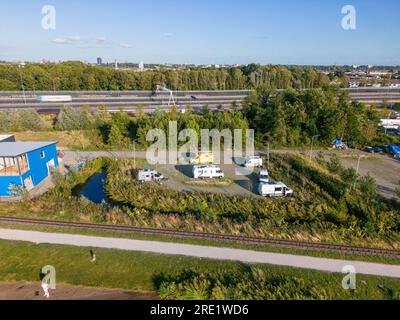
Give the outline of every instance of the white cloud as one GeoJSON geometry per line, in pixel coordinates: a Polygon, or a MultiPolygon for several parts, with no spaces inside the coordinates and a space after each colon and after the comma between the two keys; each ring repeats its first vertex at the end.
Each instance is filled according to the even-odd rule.
{"type": "Polygon", "coordinates": [[[57,38],[52,41],[58,44],[63,44],[68,43],[68,39],[64,38],[57,38]]]}
{"type": "Polygon", "coordinates": [[[71,35],[73,36],[61,37],[57,38],[53,40],[54,43],[61,44],[69,44],[79,42],[81,41],[81,37],[78,35],[71,35]]]}
{"type": "Polygon", "coordinates": [[[129,44],[124,43],[120,43],[119,46],[125,48],[130,48],[133,47],[129,44]]]}
{"type": "Polygon", "coordinates": [[[81,39],[80,35],[74,35],[66,37],[69,39],[67,40],[74,41],[80,41],[81,39]]]}

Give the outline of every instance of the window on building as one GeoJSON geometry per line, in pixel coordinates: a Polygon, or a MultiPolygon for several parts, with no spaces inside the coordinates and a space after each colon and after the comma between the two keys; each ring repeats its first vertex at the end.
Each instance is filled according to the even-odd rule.
{"type": "Polygon", "coordinates": [[[45,153],[43,150],[40,154],[40,158],[42,159],[45,158],[45,153]]]}

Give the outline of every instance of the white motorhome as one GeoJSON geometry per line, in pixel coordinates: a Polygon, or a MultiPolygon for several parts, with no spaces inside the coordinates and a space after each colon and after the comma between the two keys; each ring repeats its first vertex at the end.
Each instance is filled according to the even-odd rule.
{"type": "Polygon", "coordinates": [[[281,182],[270,182],[266,183],[262,182],[259,185],[259,193],[261,196],[268,197],[280,197],[284,196],[284,197],[293,195],[293,190],[287,187],[286,185],[281,182]]]}
{"type": "Polygon", "coordinates": [[[255,157],[249,157],[245,159],[243,166],[246,167],[252,168],[256,167],[260,167],[260,169],[263,165],[263,160],[262,158],[258,156],[253,156],[255,157]]]}
{"type": "Polygon", "coordinates": [[[193,177],[196,179],[207,179],[220,178],[224,178],[224,173],[219,167],[212,165],[198,165],[193,167],[193,177]]]}
{"type": "Polygon", "coordinates": [[[269,183],[269,173],[267,169],[264,169],[260,170],[258,177],[258,181],[261,183],[269,183]]]}
{"type": "Polygon", "coordinates": [[[148,182],[153,181],[154,177],[157,173],[155,170],[149,169],[143,169],[141,170],[134,170],[134,175],[137,180],[143,182],[148,182]]]}

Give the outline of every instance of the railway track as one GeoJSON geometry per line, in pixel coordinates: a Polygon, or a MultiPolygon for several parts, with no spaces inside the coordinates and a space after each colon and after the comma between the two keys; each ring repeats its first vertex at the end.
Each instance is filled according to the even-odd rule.
{"type": "Polygon", "coordinates": [[[183,238],[226,241],[230,242],[263,245],[267,245],[272,247],[297,249],[313,251],[334,252],[344,254],[352,254],[368,256],[374,256],[396,258],[400,258],[400,250],[378,249],[363,247],[350,246],[321,243],[286,240],[280,240],[248,237],[232,235],[183,231],[167,229],[146,228],[117,225],[109,225],[71,222],[55,221],[35,219],[8,217],[0,217],[0,222],[17,224],[43,226],[60,227],[64,228],[81,229],[109,231],[113,231],[142,234],[167,236],[183,238]]]}

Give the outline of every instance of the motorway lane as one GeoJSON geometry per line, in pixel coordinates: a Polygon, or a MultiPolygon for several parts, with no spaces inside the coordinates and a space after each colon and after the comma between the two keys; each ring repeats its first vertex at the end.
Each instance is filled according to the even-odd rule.
{"type": "Polygon", "coordinates": [[[343,267],[350,265],[353,266],[358,274],[362,274],[387,277],[400,278],[400,266],[366,262],[332,259],[286,254],[273,253],[236,249],[184,244],[178,243],[154,241],[136,240],[117,238],[75,235],[73,234],[51,233],[32,231],[5,229],[0,229],[0,239],[14,241],[23,241],[38,244],[50,244],[65,245],[92,248],[102,248],[132,251],[137,251],[161,254],[193,257],[217,260],[236,261],[245,263],[260,264],[267,264],[331,272],[338,273],[342,272],[343,267]]]}
{"type": "MultiPolygon", "coordinates": [[[[168,102],[169,96],[162,93],[155,97],[152,91],[106,91],[94,92],[84,91],[80,92],[61,91],[57,92],[26,92],[27,100],[26,105],[21,92],[0,92],[0,109],[7,110],[11,110],[15,108],[24,109],[32,108],[36,110],[40,113],[57,113],[65,104],[74,107],[90,106],[94,108],[101,105],[107,106],[111,112],[118,111],[120,107],[134,108],[138,106],[144,106],[147,112],[152,112],[158,108],[165,106],[168,102]],[[73,103],[37,103],[35,99],[36,95],[73,95],[73,103]]],[[[174,92],[175,98],[178,105],[182,107],[187,105],[191,105],[195,108],[203,107],[205,105],[215,108],[221,105],[226,108],[230,108],[232,102],[236,101],[240,105],[243,100],[250,90],[235,90],[231,91],[184,91],[174,92]]],[[[349,93],[351,100],[363,102],[368,104],[381,103],[385,100],[389,103],[393,103],[400,102],[400,89],[396,88],[359,88],[355,89],[341,89],[349,93]]]]}

